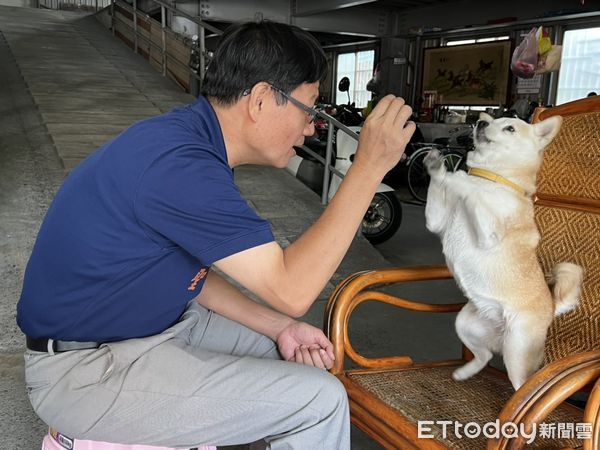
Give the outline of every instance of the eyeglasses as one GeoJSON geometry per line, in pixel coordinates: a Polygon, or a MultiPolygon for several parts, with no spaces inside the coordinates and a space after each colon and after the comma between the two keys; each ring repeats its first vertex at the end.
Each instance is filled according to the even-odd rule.
{"type": "Polygon", "coordinates": [[[287,94],[282,90],[272,85],[271,84],[271,88],[278,93],[291,102],[292,104],[301,109],[306,113],[309,119],[308,124],[312,123],[315,119],[318,114],[318,111],[310,107],[299,101],[287,94]]]}
{"type": "MultiPolygon", "coordinates": [[[[319,113],[317,110],[308,106],[296,99],[292,97],[279,88],[270,84],[270,87],[276,92],[292,103],[292,104],[301,109],[305,112],[308,117],[308,122],[309,124],[313,122],[319,113]]],[[[250,94],[250,89],[247,89],[241,94],[245,96],[250,94]]]]}

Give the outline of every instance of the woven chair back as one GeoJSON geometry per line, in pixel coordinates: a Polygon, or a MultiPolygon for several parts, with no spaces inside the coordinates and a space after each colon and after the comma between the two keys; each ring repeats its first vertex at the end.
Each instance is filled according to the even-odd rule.
{"type": "Polygon", "coordinates": [[[600,97],[577,101],[536,114],[536,121],[555,115],[563,116],[563,124],[558,135],[545,150],[543,163],[539,174],[535,218],[542,237],[538,250],[540,261],[545,272],[549,273],[557,262],[574,262],[584,267],[585,274],[581,304],[577,309],[554,320],[546,340],[545,364],[570,355],[600,348],[600,97]]]}

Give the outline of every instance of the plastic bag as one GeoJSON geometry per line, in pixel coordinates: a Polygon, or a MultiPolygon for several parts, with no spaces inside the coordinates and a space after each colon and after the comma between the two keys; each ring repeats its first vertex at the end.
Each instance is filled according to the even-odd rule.
{"type": "Polygon", "coordinates": [[[526,36],[520,44],[514,50],[511,61],[511,69],[514,75],[518,77],[528,79],[533,77],[537,68],[538,56],[538,40],[536,35],[537,29],[535,26],[526,36]]]}
{"type": "Polygon", "coordinates": [[[560,67],[562,51],[562,46],[558,45],[551,45],[551,49],[544,54],[539,56],[535,73],[537,74],[550,73],[548,72],[558,71],[560,67]]]}
{"type": "Polygon", "coordinates": [[[552,46],[548,30],[540,26],[536,32],[536,36],[538,44],[538,57],[545,54],[551,50],[552,46]]]}

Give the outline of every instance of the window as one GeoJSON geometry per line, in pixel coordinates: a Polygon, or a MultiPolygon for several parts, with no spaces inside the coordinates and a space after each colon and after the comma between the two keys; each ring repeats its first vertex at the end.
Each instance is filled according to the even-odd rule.
{"type": "Polygon", "coordinates": [[[564,35],[561,66],[559,73],[556,104],[560,104],[586,97],[588,93],[593,91],[600,95],[600,28],[583,29],[566,31],[564,35]]]}
{"type": "Polygon", "coordinates": [[[356,108],[362,108],[366,107],[368,102],[371,98],[371,93],[366,90],[366,85],[373,75],[374,61],[375,54],[374,50],[368,50],[359,52],[338,54],[337,61],[336,94],[335,104],[343,104],[348,103],[348,94],[337,90],[337,86],[342,77],[347,76],[350,80],[350,91],[349,91],[351,102],[355,102],[356,108]]]}
{"type": "Polygon", "coordinates": [[[496,37],[492,37],[475,39],[469,39],[452,41],[448,41],[446,42],[446,46],[450,46],[470,44],[497,41],[507,40],[511,37],[507,36],[500,36],[496,37]]]}

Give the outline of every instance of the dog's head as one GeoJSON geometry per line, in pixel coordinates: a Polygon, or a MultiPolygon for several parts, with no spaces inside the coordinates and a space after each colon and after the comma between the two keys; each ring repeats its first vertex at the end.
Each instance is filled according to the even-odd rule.
{"type": "Polygon", "coordinates": [[[543,150],[552,140],[558,132],[562,123],[562,118],[558,116],[552,117],[533,125],[517,118],[504,118],[494,119],[486,113],[481,113],[474,132],[474,140],[476,149],[468,159],[477,165],[495,169],[508,168],[537,169],[541,163],[543,150]]]}

